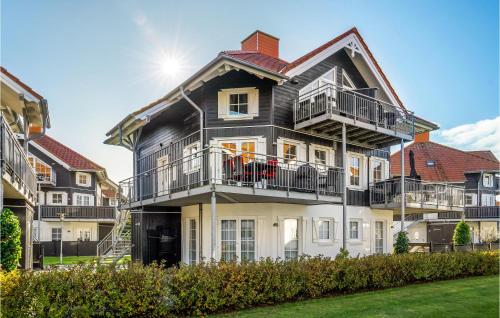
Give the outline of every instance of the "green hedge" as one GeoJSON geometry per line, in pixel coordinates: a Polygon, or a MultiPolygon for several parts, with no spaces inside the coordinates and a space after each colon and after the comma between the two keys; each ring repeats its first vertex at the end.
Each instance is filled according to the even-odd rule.
{"type": "Polygon", "coordinates": [[[3,274],[1,282],[2,314],[6,317],[94,317],[154,317],[200,315],[261,305],[371,289],[378,289],[405,285],[417,282],[439,280],[478,275],[491,275],[499,273],[499,255],[495,252],[472,252],[474,253],[409,254],[340,259],[334,260],[322,257],[304,258],[292,261],[275,261],[267,259],[252,263],[213,263],[169,269],[131,264],[124,269],[101,266],[94,268],[90,266],[81,266],[66,270],[54,270],[46,272],[13,272],[16,274],[3,274]]]}

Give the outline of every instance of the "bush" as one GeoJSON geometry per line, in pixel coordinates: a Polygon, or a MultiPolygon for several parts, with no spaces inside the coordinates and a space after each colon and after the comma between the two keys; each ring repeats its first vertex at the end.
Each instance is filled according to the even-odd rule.
{"type": "Polygon", "coordinates": [[[453,240],[454,244],[458,245],[462,245],[469,244],[471,241],[471,237],[470,230],[469,226],[464,222],[466,221],[461,221],[456,225],[453,236],[453,240]]]}
{"type": "Polygon", "coordinates": [[[17,268],[21,255],[22,248],[21,245],[21,230],[18,218],[14,214],[10,209],[4,209],[0,216],[0,254],[1,268],[7,271],[11,271],[17,268]]]}
{"type": "Polygon", "coordinates": [[[306,257],[289,261],[264,259],[258,262],[232,262],[210,263],[166,269],[155,266],[127,265],[123,270],[112,267],[82,265],[66,270],[56,270],[44,272],[21,271],[9,278],[14,282],[1,285],[2,316],[7,317],[105,317],[158,317],[204,315],[216,312],[246,308],[255,306],[357,291],[401,286],[413,283],[478,275],[493,275],[499,272],[499,254],[494,252],[473,252],[467,253],[381,255],[360,258],[344,258],[336,260],[323,257],[306,257]]]}
{"type": "Polygon", "coordinates": [[[408,253],[409,251],[409,240],[408,235],[406,231],[400,231],[398,234],[396,241],[394,245],[394,253],[399,254],[408,253]]]}

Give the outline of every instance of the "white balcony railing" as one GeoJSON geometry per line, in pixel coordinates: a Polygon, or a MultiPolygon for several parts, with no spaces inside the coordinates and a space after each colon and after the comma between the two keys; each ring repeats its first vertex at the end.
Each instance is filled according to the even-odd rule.
{"type": "Polygon", "coordinates": [[[229,149],[214,147],[209,147],[194,154],[139,174],[120,182],[120,190],[123,198],[128,203],[159,197],[211,184],[274,190],[280,190],[289,192],[305,192],[328,196],[341,196],[342,190],[343,170],[337,167],[300,161],[292,157],[286,159],[274,156],[249,152],[231,153],[229,149]]]}

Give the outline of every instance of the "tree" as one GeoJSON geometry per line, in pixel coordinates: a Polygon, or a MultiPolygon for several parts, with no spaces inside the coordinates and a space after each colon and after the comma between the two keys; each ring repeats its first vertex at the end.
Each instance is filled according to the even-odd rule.
{"type": "Polygon", "coordinates": [[[409,240],[408,235],[406,231],[400,231],[397,236],[396,242],[394,246],[394,252],[397,254],[409,253],[409,240]]]}
{"type": "Polygon", "coordinates": [[[0,217],[0,258],[2,270],[11,271],[17,268],[21,255],[22,248],[21,245],[21,227],[18,219],[10,209],[4,209],[0,217]]]}
{"type": "Polygon", "coordinates": [[[470,230],[469,226],[464,222],[466,221],[460,221],[456,226],[454,231],[453,238],[453,243],[457,245],[463,245],[467,244],[471,242],[471,237],[470,230]]]}

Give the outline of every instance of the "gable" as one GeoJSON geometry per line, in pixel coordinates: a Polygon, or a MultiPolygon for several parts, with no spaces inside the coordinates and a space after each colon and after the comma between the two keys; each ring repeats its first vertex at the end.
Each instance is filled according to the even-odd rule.
{"type": "Polygon", "coordinates": [[[403,104],[392,87],[389,81],[366,44],[356,29],[355,27],[305,55],[295,61],[290,63],[281,71],[291,78],[300,75],[328,58],[339,51],[345,51],[358,70],[363,76],[369,87],[376,87],[380,89],[379,93],[380,98],[384,99],[393,104],[404,108],[403,104]]]}

